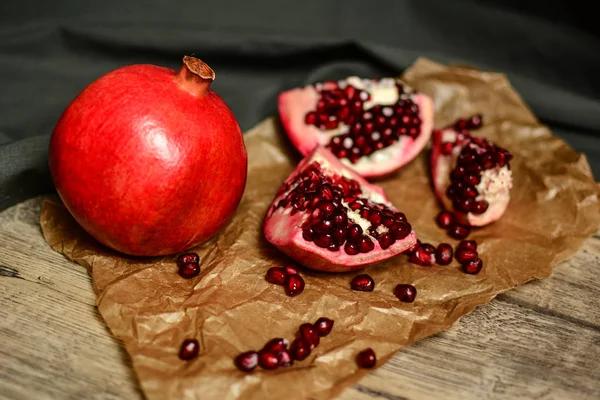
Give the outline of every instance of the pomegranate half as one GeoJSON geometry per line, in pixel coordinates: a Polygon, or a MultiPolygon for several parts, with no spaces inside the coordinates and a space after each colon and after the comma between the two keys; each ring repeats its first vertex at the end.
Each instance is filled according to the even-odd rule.
{"type": "Polygon", "coordinates": [[[426,145],[430,138],[433,125],[434,110],[431,98],[416,91],[399,79],[387,78],[372,80],[352,76],[337,82],[331,81],[285,91],[279,95],[278,105],[281,121],[291,141],[301,154],[306,156],[318,145],[326,147],[347,166],[351,168],[364,177],[379,177],[395,171],[415,158],[426,145]]]}
{"type": "Polygon", "coordinates": [[[180,71],[152,65],[133,65],[120,68],[101,77],[84,89],[65,110],[53,131],[49,151],[49,166],[56,189],[66,207],[81,226],[98,241],[122,253],[139,256],[154,256],[176,253],[204,242],[220,230],[232,216],[240,202],[246,184],[247,168],[247,154],[240,128],[228,105],[209,87],[216,75],[207,64],[194,57],[184,57],[180,71]]]}
{"type": "Polygon", "coordinates": [[[380,187],[369,183],[349,168],[344,165],[326,148],[319,146],[301,161],[279,190],[267,213],[264,225],[264,233],[267,240],[299,263],[314,270],[336,272],[356,270],[382,261],[405,251],[416,243],[416,236],[405,216],[392,205],[380,187]]]}
{"type": "Polygon", "coordinates": [[[511,154],[505,149],[484,138],[471,136],[470,130],[480,128],[482,120],[480,115],[476,115],[469,119],[461,119],[448,128],[434,131],[431,158],[431,168],[435,194],[447,210],[453,210],[458,221],[472,226],[483,226],[498,220],[504,213],[510,201],[510,190],[513,184],[510,166],[511,154]]]}

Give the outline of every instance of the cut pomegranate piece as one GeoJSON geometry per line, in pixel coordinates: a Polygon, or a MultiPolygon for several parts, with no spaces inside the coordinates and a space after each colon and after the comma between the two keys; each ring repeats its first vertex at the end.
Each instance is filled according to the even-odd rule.
{"type": "Polygon", "coordinates": [[[283,92],[279,95],[278,106],[282,123],[291,141],[301,154],[308,155],[317,146],[327,147],[344,163],[364,177],[377,177],[393,172],[414,159],[425,146],[430,138],[433,125],[434,108],[431,98],[414,90],[399,79],[387,78],[376,80],[363,79],[353,76],[337,82],[320,83],[283,92]]]}
{"type": "Polygon", "coordinates": [[[351,271],[375,264],[405,251],[416,243],[416,236],[405,216],[390,203],[380,187],[369,183],[343,164],[327,149],[318,147],[300,163],[283,184],[267,212],[264,227],[264,233],[267,240],[296,261],[311,269],[330,272],[351,271]]]}
{"type": "Polygon", "coordinates": [[[481,116],[477,115],[468,120],[459,120],[451,127],[433,132],[433,142],[431,156],[431,169],[435,192],[440,201],[447,210],[452,210],[460,223],[475,226],[483,226],[498,220],[504,213],[510,201],[510,191],[513,185],[512,173],[509,162],[512,158],[511,154],[505,149],[484,138],[472,136],[469,130],[478,128],[481,124],[481,116]]]}

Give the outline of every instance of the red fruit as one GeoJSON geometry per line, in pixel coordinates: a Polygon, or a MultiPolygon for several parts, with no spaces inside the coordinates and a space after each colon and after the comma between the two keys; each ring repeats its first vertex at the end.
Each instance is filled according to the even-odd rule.
{"type": "Polygon", "coordinates": [[[334,323],[334,321],[328,318],[322,317],[315,322],[314,327],[319,336],[323,337],[328,335],[331,331],[333,327],[334,323]]]}
{"type": "Polygon", "coordinates": [[[199,350],[199,344],[198,340],[194,339],[187,339],[182,342],[179,353],[179,358],[183,360],[190,360],[198,356],[199,350]]]}
{"type": "Polygon", "coordinates": [[[278,365],[282,367],[288,367],[293,365],[293,359],[289,352],[287,350],[281,351],[278,356],[278,365]]]}
{"type": "Polygon", "coordinates": [[[292,343],[290,347],[290,354],[292,358],[298,361],[301,361],[305,359],[310,355],[311,351],[311,345],[304,337],[300,337],[295,339],[292,343]]]}
{"type": "Polygon", "coordinates": [[[367,274],[362,274],[354,277],[351,282],[351,289],[357,291],[361,291],[370,292],[374,290],[375,283],[371,276],[367,274]]]}
{"type": "Polygon", "coordinates": [[[200,271],[200,266],[196,263],[188,263],[180,266],[178,272],[181,277],[185,279],[190,279],[195,277],[199,275],[200,271]]]}
{"type": "Polygon", "coordinates": [[[358,353],[356,359],[357,365],[361,368],[368,368],[366,369],[373,368],[376,364],[376,355],[374,351],[370,348],[368,348],[358,353]]]}
{"type": "Polygon", "coordinates": [[[258,354],[258,365],[262,368],[268,370],[274,369],[279,365],[279,361],[278,357],[274,354],[269,352],[264,351],[260,351],[258,354]]]}
{"type": "Polygon", "coordinates": [[[292,89],[281,93],[278,100],[278,107],[282,123],[292,143],[302,155],[306,156],[318,146],[326,147],[363,177],[381,176],[393,172],[414,159],[427,143],[431,135],[434,111],[432,99],[425,95],[412,90],[403,82],[397,79],[385,78],[375,81],[348,76],[345,80],[292,89]],[[322,123],[334,119],[334,123],[322,123]]]}
{"type": "Polygon", "coordinates": [[[338,272],[356,270],[375,264],[405,251],[416,242],[416,237],[404,214],[393,207],[380,187],[370,184],[345,166],[326,149],[318,147],[313,153],[300,162],[292,174],[286,179],[267,212],[264,225],[264,233],[267,240],[296,261],[311,269],[329,272],[338,272]]]}
{"type": "Polygon", "coordinates": [[[473,240],[461,240],[458,245],[457,248],[457,250],[462,249],[470,249],[476,251],[477,249],[477,243],[473,240]]]}
{"type": "Polygon", "coordinates": [[[467,237],[470,233],[470,227],[465,225],[457,224],[453,224],[449,227],[448,232],[448,233],[452,238],[459,239],[463,239],[467,237]]]}
{"type": "Polygon", "coordinates": [[[513,185],[509,162],[512,157],[509,152],[484,138],[474,138],[467,129],[475,129],[481,126],[481,116],[477,115],[468,120],[460,120],[452,126],[446,129],[434,131],[432,140],[431,165],[432,176],[436,195],[445,208],[456,212],[456,219],[460,224],[475,226],[483,226],[498,220],[504,213],[510,201],[510,191],[513,185]],[[457,158],[454,153],[448,155],[446,147],[448,142],[453,143],[460,150],[457,158]]]}
{"type": "Polygon", "coordinates": [[[177,261],[178,266],[180,266],[180,267],[185,264],[191,263],[198,264],[199,262],[199,255],[196,253],[185,253],[179,255],[177,261]]]}
{"type": "Polygon", "coordinates": [[[305,286],[305,282],[301,276],[296,274],[297,275],[288,275],[288,276],[284,285],[285,291],[288,296],[293,297],[298,295],[303,292],[305,286]]]}
{"type": "Polygon", "coordinates": [[[314,328],[313,324],[305,323],[300,326],[299,331],[300,336],[306,339],[310,344],[310,348],[313,349],[320,343],[320,337],[318,333],[314,328]]]}
{"type": "Polygon", "coordinates": [[[464,264],[472,260],[477,259],[478,255],[477,251],[469,249],[458,249],[455,256],[457,261],[461,264],[464,264]]]}
{"type": "Polygon", "coordinates": [[[236,367],[240,370],[244,372],[250,372],[254,370],[258,364],[258,356],[257,352],[253,351],[249,351],[240,354],[235,358],[234,363],[236,367]]]}
{"type": "Polygon", "coordinates": [[[429,249],[424,249],[422,244],[421,247],[417,248],[411,255],[409,259],[410,262],[421,266],[431,266],[435,264],[435,253],[428,253],[429,249]]]}
{"type": "Polygon", "coordinates": [[[110,72],[89,85],[74,99],[61,116],[53,132],[49,149],[49,168],[57,191],[70,213],[89,234],[105,245],[126,254],[138,256],[154,256],[177,253],[202,243],[217,233],[232,217],[241,199],[246,184],[247,168],[247,154],[240,128],[228,105],[209,87],[216,75],[209,66],[194,57],[184,57],[180,72],[152,65],[131,65],[110,72]]]}
{"type": "Polygon", "coordinates": [[[463,270],[465,273],[474,275],[479,273],[483,267],[483,263],[481,259],[480,258],[476,258],[462,265],[463,270]]]}
{"type": "Polygon", "coordinates": [[[449,227],[452,223],[453,221],[453,217],[451,213],[445,211],[441,211],[438,215],[436,219],[437,223],[440,228],[445,229],[449,227]]]}
{"type": "Polygon", "coordinates": [[[271,353],[277,355],[283,351],[286,350],[289,343],[287,339],[283,338],[275,338],[266,343],[262,350],[263,351],[271,353]]]}
{"type": "Polygon", "coordinates": [[[398,284],[394,290],[394,294],[400,301],[405,302],[412,303],[415,299],[417,294],[417,290],[413,285],[407,284],[398,284]]]}
{"type": "Polygon", "coordinates": [[[412,255],[422,244],[422,243],[418,238],[417,240],[414,245],[413,245],[408,249],[406,250],[406,254],[408,255],[412,255]]]}
{"type": "Polygon", "coordinates": [[[446,243],[442,243],[440,244],[439,244],[436,250],[436,262],[440,265],[447,265],[451,263],[453,255],[453,249],[451,245],[446,243]]]}
{"type": "Polygon", "coordinates": [[[278,285],[282,285],[284,284],[286,280],[288,275],[285,268],[279,267],[270,267],[265,275],[265,279],[270,283],[278,285]]]}

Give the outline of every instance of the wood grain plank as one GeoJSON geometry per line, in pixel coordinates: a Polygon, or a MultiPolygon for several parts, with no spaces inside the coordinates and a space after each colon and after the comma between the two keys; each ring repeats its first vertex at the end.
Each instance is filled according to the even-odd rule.
{"type": "MultiPolygon", "coordinates": [[[[482,399],[493,398],[600,399],[600,238],[596,237],[588,240],[582,250],[572,259],[560,265],[550,278],[525,285],[500,296],[489,304],[480,307],[449,330],[411,346],[340,395],[342,400],[390,399],[482,399]]],[[[98,314],[89,276],[83,267],[72,264],[50,249],[43,239],[38,222],[41,199],[33,199],[0,213],[0,377],[0,399],[133,399],[142,398],[127,355],[118,341],[112,337],[98,314]]]]}

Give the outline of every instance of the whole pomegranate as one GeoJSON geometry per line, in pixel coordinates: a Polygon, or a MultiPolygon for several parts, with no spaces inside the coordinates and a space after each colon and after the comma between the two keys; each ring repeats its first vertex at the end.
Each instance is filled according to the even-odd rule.
{"type": "Polygon", "coordinates": [[[340,162],[328,149],[318,146],[302,160],[280,188],[267,212],[264,224],[264,234],[267,240],[293,259],[311,269],[330,272],[352,271],[372,265],[404,252],[416,243],[416,235],[405,215],[391,204],[380,186],[371,184],[340,162]]]}
{"type": "MultiPolygon", "coordinates": [[[[482,122],[481,116],[476,115],[468,119],[460,119],[447,129],[434,131],[431,158],[431,168],[436,195],[445,208],[454,212],[457,222],[472,226],[484,226],[500,219],[506,210],[510,200],[510,191],[513,185],[512,173],[510,163],[512,156],[509,151],[484,138],[472,136],[470,131],[479,128],[482,122]]],[[[464,238],[467,234],[459,234],[454,224],[449,227],[455,234],[450,236],[464,238]]]]}
{"type": "Polygon", "coordinates": [[[282,123],[291,141],[301,154],[306,156],[318,145],[326,147],[346,165],[364,177],[378,177],[394,172],[415,158],[428,142],[432,132],[434,112],[433,103],[431,98],[413,89],[401,80],[388,77],[376,80],[364,79],[354,76],[342,80],[319,83],[301,88],[296,88],[280,93],[278,101],[278,108],[282,123]]]}
{"type": "Polygon", "coordinates": [[[152,256],[176,253],[204,242],[220,230],[232,216],[240,202],[245,187],[247,174],[247,154],[240,128],[228,105],[209,87],[215,76],[214,71],[200,59],[185,56],[180,72],[153,65],[133,65],[117,69],[101,77],[87,87],[74,99],[61,116],[52,135],[49,152],[49,166],[57,191],[70,213],[87,232],[102,243],[125,254],[140,256],[152,256]]]}

